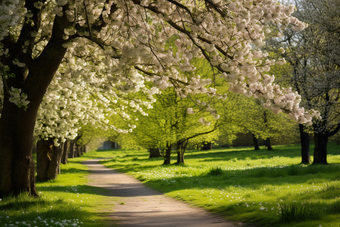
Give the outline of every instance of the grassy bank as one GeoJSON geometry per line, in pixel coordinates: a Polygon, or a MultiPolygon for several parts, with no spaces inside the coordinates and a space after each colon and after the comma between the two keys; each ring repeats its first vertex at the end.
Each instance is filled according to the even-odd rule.
{"type": "Polygon", "coordinates": [[[108,167],[133,175],[151,187],[163,192],[168,195],[222,215],[231,220],[240,221],[261,226],[292,226],[296,227],[309,226],[340,226],[340,157],[339,153],[340,147],[334,144],[329,144],[329,165],[312,166],[298,164],[301,160],[299,146],[295,145],[283,146],[275,146],[273,151],[262,150],[254,151],[251,147],[222,149],[215,149],[211,151],[190,151],[185,154],[186,165],[179,165],[161,166],[163,158],[148,159],[148,153],[116,150],[111,156],[115,158],[101,162],[108,167]]]}
{"type": "Polygon", "coordinates": [[[90,152],[79,158],[69,159],[68,165],[61,165],[61,173],[56,180],[43,183],[37,183],[36,187],[40,197],[38,198],[33,198],[23,194],[18,197],[8,197],[3,199],[0,203],[0,226],[15,226],[19,227],[24,226],[36,226],[40,227],[45,226],[56,226],[60,227],[65,226],[82,226],[86,227],[90,226],[101,227],[107,226],[108,219],[104,215],[113,211],[113,204],[108,202],[106,198],[106,191],[98,188],[86,185],[88,172],[87,167],[80,163],[87,159],[105,156],[110,158],[111,152],[90,152]]]}

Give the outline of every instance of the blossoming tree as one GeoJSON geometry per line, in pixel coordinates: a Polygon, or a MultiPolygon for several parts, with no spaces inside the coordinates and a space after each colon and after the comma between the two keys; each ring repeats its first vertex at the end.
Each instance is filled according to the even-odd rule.
{"type": "Polygon", "coordinates": [[[309,27],[302,31],[296,31],[292,28],[284,30],[282,39],[272,39],[268,41],[266,49],[276,53],[285,58],[291,67],[286,72],[285,77],[302,96],[302,104],[307,108],[315,108],[319,110],[322,118],[314,119],[312,127],[305,129],[304,125],[300,125],[302,149],[302,163],[310,163],[308,136],[302,131],[308,130],[314,133],[314,164],[327,164],[327,143],[330,137],[334,135],[340,130],[339,107],[340,103],[339,100],[340,74],[339,67],[340,39],[338,34],[340,33],[340,14],[338,10],[340,6],[340,2],[331,0],[327,1],[304,0],[297,2],[297,11],[294,15],[300,19],[309,23],[309,27]]]}
{"type": "Polygon", "coordinates": [[[84,124],[90,123],[94,120],[103,119],[104,117],[103,109],[94,105],[89,91],[85,89],[84,84],[79,84],[69,75],[62,74],[58,72],[49,87],[38,110],[37,119],[34,132],[35,136],[39,139],[37,143],[37,180],[42,181],[50,180],[56,178],[59,172],[59,168],[63,154],[65,151],[64,146],[67,139],[71,140],[75,139],[81,126],[80,121],[84,124]]]}
{"type": "MultiPolygon", "coordinates": [[[[164,164],[170,164],[171,154],[172,148],[176,147],[177,157],[177,164],[184,164],[184,155],[189,141],[202,135],[204,135],[207,141],[217,135],[211,135],[216,129],[217,124],[216,121],[219,117],[216,113],[216,111],[211,108],[207,109],[212,112],[200,111],[193,113],[192,102],[188,99],[182,99],[176,95],[175,88],[169,88],[154,97],[158,100],[153,104],[153,108],[145,111],[148,115],[144,116],[139,113],[129,113],[134,119],[139,119],[133,123],[136,123],[136,128],[130,133],[125,135],[124,137],[128,137],[141,147],[148,150],[150,154],[155,150],[159,152],[161,149],[164,159],[164,164]]],[[[127,142],[127,138],[122,138],[122,143],[123,147],[129,147],[123,143],[127,142]]],[[[200,105],[204,107],[208,104],[203,101],[200,105]]]]}
{"type": "MultiPolygon", "coordinates": [[[[157,1],[141,0],[88,0],[84,1],[72,0],[5,0],[0,2],[0,48],[1,74],[3,86],[4,102],[0,122],[0,194],[19,193],[25,190],[32,195],[36,194],[34,179],[34,163],[31,152],[33,132],[38,109],[46,91],[62,61],[70,62],[81,59],[78,66],[90,70],[88,79],[99,91],[109,92],[111,86],[127,93],[135,88],[130,79],[137,71],[143,76],[139,79],[153,81],[155,87],[173,86],[181,97],[194,93],[205,93],[211,95],[217,95],[214,89],[205,88],[206,83],[193,75],[189,79],[180,75],[177,71],[190,72],[194,69],[190,61],[194,55],[205,57],[221,76],[230,82],[231,91],[264,99],[266,106],[276,112],[283,111],[301,123],[310,122],[314,112],[306,113],[299,105],[300,97],[289,89],[282,89],[273,83],[273,77],[263,74],[274,62],[266,59],[267,54],[252,47],[263,44],[265,23],[271,21],[284,25],[291,24],[298,30],[304,29],[305,24],[291,16],[295,6],[284,6],[273,0],[208,0],[194,1],[161,0],[157,1]],[[171,47],[167,48],[167,41],[175,33],[181,38],[176,41],[177,51],[175,56],[171,47]]],[[[72,71],[73,75],[80,71],[72,71]]]]}

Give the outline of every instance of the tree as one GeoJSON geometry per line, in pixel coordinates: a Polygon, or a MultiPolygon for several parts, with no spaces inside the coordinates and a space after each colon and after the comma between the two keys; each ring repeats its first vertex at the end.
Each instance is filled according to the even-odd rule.
{"type": "Polygon", "coordinates": [[[37,181],[45,181],[53,179],[56,179],[58,174],[60,174],[60,166],[62,158],[63,152],[62,154],[63,148],[62,150],[63,146],[54,146],[54,142],[52,138],[47,140],[39,140],[37,144],[37,178],[36,176],[37,181]]]}
{"type": "MultiPolygon", "coordinates": [[[[169,88],[154,96],[157,100],[150,109],[140,113],[129,113],[132,119],[139,119],[133,124],[136,124],[136,129],[125,137],[132,137],[135,142],[129,144],[130,146],[123,145],[130,148],[132,144],[137,144],[142,147],[147,149],[150,153],[150,157],[154,156],[158,157],[162,153],[164,157],[164,164],[170,164],[171,154],[172,147],[177,150],[177,164],[184,164],[184,154],[189,141],[209,142],[217,138],[216,130],[217,126],[216,121],[219,117],[215,108],[210,108],[216,101],[213,97],[191,94],[186,100],[179,97],[175,89],[169,88]],[[193,107],[198,107],[200,110],[195,113],[193,107]],[[215,127],[208,127],[212,122],[215,127]],[[204,100],[202,103],[200,100],[204,100]]],[[[193,58],[192,61],[195,68],[195,74],[201,76],[203,82],[208,80],[214,78],[214,73],[207,61],[202,58],[193,58]]],[[[219,82],[215,82],[215,87],[221,94],[220,86],[221,78],[219,82]]],[[[182,71],[181,75],[186,76],[182,71]]]]}
{"type": "Polygon", "coordinates": [[[91,95],[88,89],[83,89],[87,87],[86,81],[79,85],[73,78],[71,78],[58,73],[53,79],[46,93],[38,110],[37,119],[34,131],[35,136],[39,138],[37,153],[37,179],[40,181],[45,181],[55,179],[60,172],[60,165],[62,162],[66,164],[67,140],[74,140],[79,135],[78,131],[87,124],[95,123],[92,121],[94,120],[98,121],[104,118],[103,108],[98,108],[98,104],[91,102],[91,95]],[[63,80],[67,78],[67,82],[63,80]]]}
{"type": "Polygon", "coordinates": [[[68,157],[70,148],[70,144],[71,144],[70,140],[66,140],[63,145],[62,149],[63,149],[61,161],[62,164],[67,164],[68,162],[68,157]]]}
{"type": "Polygon", "coordinates": [[[233,132],[228,132],[228,134],[235,133],[252,133],[254,144],[254,150],[259,150],[258,138],[265,140],[268,150],[271,148],[270,139],[271,138],[290,137],[295,135],[292,132],[293,122],[285,117],[282,113],[276,114],[264,108],[263,103],[257,99],[249,98],[236,94],[228,93],[228,99],[222,103],[224,106],[217,109],[221,111],[220,130],[223,135],[225,130],[233,129],[233,132]]]}
{"type": "MultiPolygon", "coordinates": [[[[201,135],[206,135],[206,140],[208,134],[215,130],[214,127],[209,127],[210,123],[208,119],[212,122],[214,118],[209,115],[204,111],[199,112],[194,114],[192,107],[191,109],[192,103],[189,99],[181,99],[173,88],[168,88],[161,93],[155,96],[157,101],[153,105],[153,107],[145,111],[145,113],[133,112],[129,113],[132,119],[139,119],[133,123],[137,126],[133,131],[125,136],[133,138],[134,143],[146,149],[151,153],[152,150],[161,150],[164,157],[164,164],[170,164],[171,152],[172,147],[175,147],[177,151],[177,163],[180,164],[184,163],[184,153],[189,140],[201,135]]],[[[203,104],[201,105],[205,106],[208,104],[203,104]]]]}
{"type": "MultiPolygon", "coordinates": [[[[286,78],[291,78],[292,71],[296,74],[299,63],[292,59],[286,57],[287,63],[279,65],[278,64],[271,67],[270,73],[275,75],[280,81],[280,85],[287,86],[292,85],[295,90],[301,94],[299,84],[296,79],[294,81],[286,78]]],[[[310,155],[309,138],[309,134],[307,131],[307,127],[303,124],[299,124],[300,141],[301,147],[301,163],[308,164],[310,163],[310,155]]],[[[272,54],[275,53],[275,57],[281,57],[282,51],[278,48],[282,47],[280,46],[273,48],[273,44],[271,39],[264,48],[270,51],[272,54]]],[[[285,30],[284,34],[288,33],[288,30],[285,30]]],[[[292,55],[295,52],[292,50],[292,55]]],[[[302,58],[304,56],[300,55],[302,58]]]]}
{"type": "MultiPolygon", "coordinates": [[[[296,31],[293,29],[287,29],[283,31],[283,37],[280,39],[273,39],[268,42],[268,49],[273,52],[279,53],[291,65],[291,69],[286,77],[290,80],[296,90],[302,95],[303,99],[302,105],[308,108],[315,108],[319,110],[322,117],[314,120],[311,130],[314,134],[314,141],[315,143],[313,164],[327,164],[327,143],[330,137],[337,133],[340,129],[339,108],[339,66],[334,53],[339,52],[339,47],[334,44],[339,43],[339,37],[335,36],[336,28],[339,28],[338,24],[340,16],[336,6],[340,3],[336,1],[321,1],[306,0],[297,2],[298,11],[294,14],[298,18],[309,23],[309,27],[302,31],[296,31]],[[329,19],[320,18],[324,16],[329,19]]],[[[309,150],[307,130],[303,125],[299,125],[300,130],[302,149],[302,163],[309,163],[309,150]]]]}
{"type": "Polygon", "coordinates": [[[340,67],[339,55],[340,51],[340,36],[339,38],[340,30],[340,13],[338,9],[340,6],[340,2],[332,0],[330,1],[317,1],[307,0],[302,3],[306,12],[303,13],[305,17],[308,17],[308,22],[315,26],[311,26],[312,38],[307,41],[313,52],[319,54],[311,55],[311,59],[310,63],[315,67],[310,67],[307,73],[313,77],[309,78],[317,84],[317,88],[311,96],[313,97],[312,106],[320,108],[323,119],[315,122],[313,125],[314,133],[314,140],[315,144],[313,164],[327,164],[327,141],[340,130],[339,107],[339,94],[338,90],[340,86],[340,67]],[[312,40],[316,43],[311,44],[312,40]],[[319,106],[324,107],[322,110],[319,106]]]}
{"type": "Polygon", "coordinates": [[[215,89],[206,89],[205,85],[213,81],[202,82],[200,78],[192,76],[188,79],[179,76],[178,71],[192,72],[194,68],[190,62],[192,56],[203,56],[231,83],[232,91],[262,98],[274,103],[273,110],[282,110],[295,116],[302,122],[308,122],[291,92],[270,83],[260,74],[269,67],[273,61],[265,61],[267,55],[260,51],[252,52],[252,44],[258,45],[263,43],[263,23],[273,20],[286,24],[290,22],[299,29],[303,29],[305,25],[298,20],[290,19],[295,7],[279,5],[274,1],[230,1],[213,2],[209,0],[183,3],[174,0],[151,2],[147,0],[109,1],[101,0],[79,1],[70,0],[42,1],[6,1],[1,1],[2,22],[0,27],[1,71],[4,98],[0,124],[0,159],[2,163],[0,170],[0,194],[18,194],[24,191],[36,196],[34,177],[34,163],[31,152],[36,115],[40,104],[52,79],[60,67],[62,61],[69,64],[77,63],[72,70],[64,72],[73,77],[83,76],[80,81],[89,82],[99,94],[109,92],[113,87],[125,94],[140,88],[139,84],[145,80],[152,80],[156,87],[174,86],[179,95],[185,96],[189,93],[207,93],[215,96],[215,89]],[[172,48],[167,49],[166,42],[174,33],[180,37],[176,40],[177,54],[173,55],[172,48]],[[136,77],[136,70],[142,75],[136,77]],[[284,103],[293,102],[293,106],[284,103]]]}

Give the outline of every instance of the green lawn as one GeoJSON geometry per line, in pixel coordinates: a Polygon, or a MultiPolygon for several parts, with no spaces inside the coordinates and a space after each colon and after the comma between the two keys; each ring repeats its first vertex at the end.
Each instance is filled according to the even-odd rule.
{"type": "Polygon", "coordinates": [[[86,185],[87,168],[80,163],[89,158],[108,157],[114,158],[101,162],[107,166],[135,176],[149,186],[163,192],[168,195],[219,214],[231,220],[240,221],[260,226],[302,226],[311,227],[340,226],[340,154],[340,146],[330,143],[328,160],[330,164],[317,166],[300,165],[300,155],[299,146],[295,145],[283,146],[275,146],[273,151],[262,150],[254,151],[251,147],[220,149],[215,149],[211,151],[188,151],[185,157],[186,165],[178,165],[162,166],[162,158],[148,159],[148,152],[115,150],[107,151],[92,151],[80,158],[70,159],[70,163],[61,167],[61,173],[57,180],[44,183],[37,183],[37,190],[41,196],[37,199],[22,195],[17,198],[7,198],[0,202],[0,226],[39,226],[95,226],[102,227],[107,226],[106,214],[114,212],[113,205],[121,202],[113,197],[111,202],[107,198],[107,191],[86,185]]]}
{"type": "Polygon", "coordinates": [[[89,152],[80,158],[70,159],[68,165],[61,165],[61,173],[56,180],[43,183],[37,183],[36,188],[41,198],[31,198],[24,194],[16,198],[12,197],[3,199],[0,203],[0,227],[11,226],[15,226],[20,227],[24,226],[39,227],[70,226],[74,227],[79,226],[102,227],[107,226],[108,219],[105,215],[113,211],[113,204],[107,201],[107,191],[102,189],[97,188],[86,185],[88,172],[87,167],[81,164],[82,161],[91,158],[96,158],[102,156],[110,157],[113,152],[89,152]]]}
{"type": "MultiPolygon", "coordinates": [[[[219,149],[215,149],[211,151],[188,151],[185,157],[186,165],[179,165],[161,166],[163,158],[148,159],[148,154],[139,151],[128,151],[116,150],[110,155],[115,157],[111,160],[101,161],[104,165],[135,176],[147,185],[175,198],[206,209],[219,214],[231,220],[240,221],[261,226],[324,226],[340,226],[340,154],[340,146],[330,143],[328,160],[330,164],[317,166],[301,165],[300,150],[299,145],[274,146],[274,151],[261,150],[256,152],[250,147],[219,149]]],[[[173,162],[177,159],[173,156],[173,162]]]]}

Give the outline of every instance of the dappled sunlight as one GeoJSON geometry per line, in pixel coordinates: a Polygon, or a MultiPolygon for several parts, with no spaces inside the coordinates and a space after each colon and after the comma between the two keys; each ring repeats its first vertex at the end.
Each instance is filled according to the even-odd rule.
{"type": "Polygon", "coordinates": [[[329,145],[329,165],[311,165],[299,164],[301,160],[299,146],[295,145],[281,146],[274,146],[274,150],[270,151],[265,150],[255,151],[250,147],[219,149],[208,151],[188,151],[185,156],[186,165],[162,165],[162,158],[150,159],[146,156],[135,157],[127,155],[103,161],[104,165],[132,175],[147,185],[175,198],[206,209],[216,212],[229,218],[265,226],[272,226],[280,221],[283,216],[282,209],[295,201],[299,203],[306,201],[312,204],[323,204],[327,207],[331,207],[336,212],[338,201],[340,197],[340,158],[337,151],[337,147],[329,145]]]}

